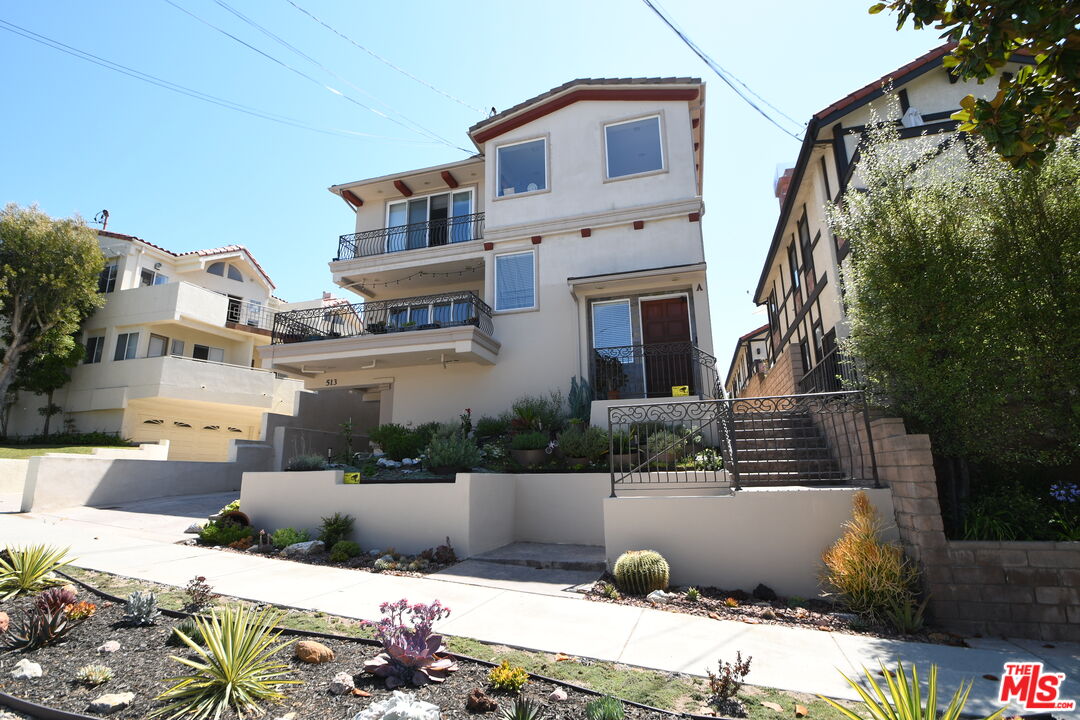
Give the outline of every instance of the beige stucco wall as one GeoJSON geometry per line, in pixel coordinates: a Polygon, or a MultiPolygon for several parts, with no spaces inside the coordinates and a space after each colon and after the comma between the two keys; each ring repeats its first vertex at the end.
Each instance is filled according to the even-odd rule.
{"type": "MultiPolygon", "coordinates": [[[[821,553],[842,534],[842,524],[850,518],[853,488],[825,489],[784,488],[744,490],[725,496],[645,497],[621,497],[604,499],[604,530],[609,568],[625,550],[650,548],[659,551],[671,564],[671,582],[676,585],[703,585],[724,588],[752,588],[762,582],[783,595],[816,596],[819,592],[818,577],[821,553]]],[[[865,490],[885,520],[893,517],[892,499],[888,489],[865,490]]],[[[890,541],[899,538],[894,527],[885,534],[890,541]]]]}
{"type": "Polygon", "coordinates": [[[23,489],[25,480],[29,465],[29,460],[23,459],[0,459],[0,493],[17,493],[21,494],[23,489]]]}

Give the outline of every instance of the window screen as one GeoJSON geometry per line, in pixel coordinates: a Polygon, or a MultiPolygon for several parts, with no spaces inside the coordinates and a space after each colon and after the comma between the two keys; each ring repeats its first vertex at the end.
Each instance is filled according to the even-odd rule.
{"type": "Polygon", "coordinates": [[[535,307],[534,253],[529,252],[497,256],[495,269],[496,299],[496,310],[509,310],[535,307]]]}
{"type": "Polygon", "coordinates": [[[619,301],[594,303],[592,307],[593,311],[593,343],[594,349],[626,346],[633,345],[632,336],[629,301],[624,299],[619,301]]]}
{"type": "Polygon", "coordinates": [[[659,117],[653,117],[605,126],[605,134],[607,153],[607,170],[609,178],[619,177],[663,169],[663,161],[660,137],[659,117]]]}

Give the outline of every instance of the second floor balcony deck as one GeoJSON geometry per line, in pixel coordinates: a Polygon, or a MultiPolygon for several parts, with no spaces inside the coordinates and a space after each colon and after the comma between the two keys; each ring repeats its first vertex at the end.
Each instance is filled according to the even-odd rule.
{"type": "Polygon", "coordinates": [[[337,254],[335,261],[350,260],[418,249],[452,245],[482,239],[484,227],[484,212],[476,213],[383,228],[340,236],[337,254]]]}

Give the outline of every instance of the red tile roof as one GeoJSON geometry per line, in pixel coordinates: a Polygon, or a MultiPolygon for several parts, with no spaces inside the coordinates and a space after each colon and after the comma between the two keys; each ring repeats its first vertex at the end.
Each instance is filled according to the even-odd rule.
{"type": "Polygon", "coordinates": [[[276,287],[272,280],[253,255],[246,247],[239,245],[229,245],[217,248],[195,250],[181,253],[177,253],[152,243],[136,236],[123,234],[110,231],[98,230],[98,235],[113,238],[139,242],[166,253],[174,257],[180,257],[190,255],[198,255],[202,257],[207,257],[229,253],[242,252],[272,288],[276,287]]]}
{"type": "Polygon", "coordinates": [[[769,326],[766,322],[766,324],[740,337],[739,340],[740,343],[750,339],[757,335],[769,330],[769,326]]]}

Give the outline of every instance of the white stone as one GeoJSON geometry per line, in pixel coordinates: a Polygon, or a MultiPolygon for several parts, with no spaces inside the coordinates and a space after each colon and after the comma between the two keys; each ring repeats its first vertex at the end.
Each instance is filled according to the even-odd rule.
{"type": "Polygon", "coordinates": [[[325,546],[323,542],[318,540],[296,543],[289,545],[282,550],[282,555],[287,557],[308,555],[312,555],[324,552],[325,546]]]}
{"type": "Polygon", "coordinates": [[[647,595],[646,598],[650,603],[658,604],[670,602],[679,596],[674,593],[668,593],[662,590],[654,590],[647,595]]]}
{"type": "Polygon", "coordinates": [[[107,714],[123,708],[131,704],[135,697],[135,693],[131,692],[118,693],[102,695],[91,702],[87,709],[91,712],[107,714]]]}
{"type": "Polygon", "coordinates": [[[353,720],[440,720],[440,711],[437,705],[415,699],[413,694],[400,691],[394,691],[390,698],[378,702],[374,702],[365,709],[354,716],[353,720]]]}
{"type": "Polygon", "coordinates": [[[204,527],[205,523],[200,522],[196,521],[191,524],[184,532],[187,534],[200,534],[204,527]]]}
{"type": "Polygon", "coordinates": [[[97,648],[97,653],[112,653],[118,651],[121,647],[120,642],[113,640],[107,641],[97,648]]]}
{"type": "Polygon", "coordinates": [[[395,562],[395,559],[393,555],[387,554],[380,557],[379,560],[381,560],[388,563],[393,562],[395,562]]]}
{"type": "Polygon", "coordinates": [[[15,664],[15,668],[11,674],[14,679],[19,680],[27,680],[42,677],[43,671],[40,665],[24,658],[15,664]]]}
{"type": "Polygon", "coordinates": [[[330,693],[334,695],[342,695],[352,691],[355,687],[353,676],[347,672],[339,672],[333,678],[330,684],[329,689],[330,693]]]}
{"type": "Polygon", "coordinates": [[[560,688],[557,688],[551,692],[548,697],[548,700],[552,702],[564,702],[568,699],[568,695],[564,689],[560,688]]]}

